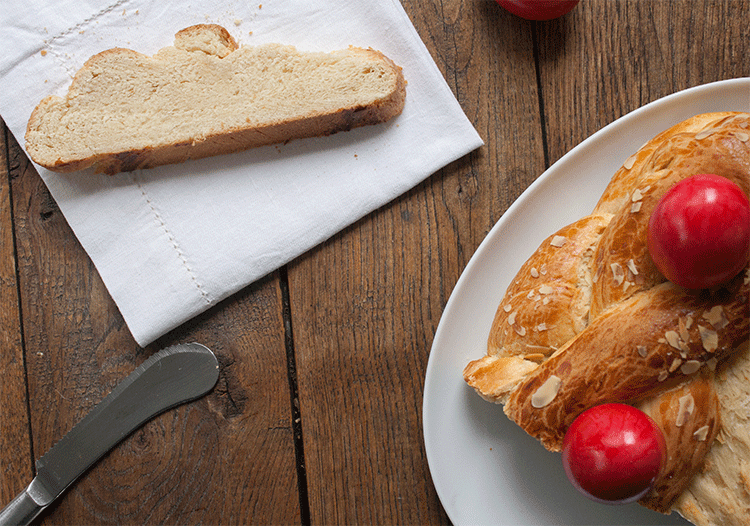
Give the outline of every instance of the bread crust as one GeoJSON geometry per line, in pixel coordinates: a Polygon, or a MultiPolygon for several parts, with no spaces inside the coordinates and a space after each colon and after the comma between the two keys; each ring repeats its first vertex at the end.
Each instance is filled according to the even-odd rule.
{"type": "MultiPolygon", "coordinates": [[[[271,91],[270,100],[246,101],[250,114],[231,117],[236,124],[201,119],[187,134],[174,133],[172,140],[163,133],[153,140],[145,137],[135,140],[148,123],[139,123],[122,131],[123,139],[113,145],[98,146],[98,132],[89,132],[85,122],[73,131],[82,146],[70,150],[58,123],[60,111],[68,117],[80,98],[92,97],[91,92],[121,89],[115,81],[103,88],[95,83],[101,72],[117,63],[134,76],[156,84],[155,92],[168,90],[185,79],[164,80],[165,72],[172,68],[201,79],[205,77],[223,83],[228,75],[238,74],[249,60],[274,62],[281,55],[295,59],[306,56],[290,46],[272,45],[255,49],[256,57],[250,48],[240,48],[228,32],[222,26],[201,24],[180,30],[175,36],[175,46],[160,50],[153,58],[128,49],[116,48],[104,51],[90,58],[76,75],[65,98],[50,96],[41,101],[31,114],[26,133],[26,148],[33,161],[53,171],[68,172],[94,167],[96,171],[111,174],[229,153],[309,137],[325,136],[362,126],[383,123],[400,114],[405,103],[406,83],[401,69],[379,51],[354,47],[328,54],[313,54],[327,67],[338,60],[347,60],[375,71],[369,76],[365,73],[361,82],[370,82],[379,75],[388,81],[387,87],[376,86],[377,94],[358,97],[349,96],[343,105],[318,107],[315,102],[300,105],[275,116],[268,108],[278,104],[271,91]],[[255,118],[252,112],[253,104],[265,106],[267,116],[255,118]]],[[[163,114],[181,111],[178,95],[163,105],[163,114]]],[[[223,93],[213,95],[207,90],[213,105],[221,106],[223,93]]],[[[107,102],[113,109],[112,120],[125,117],[117,117],[118,101],[107,102]]],[[[159,120],[160,113],[149,116],[149,123],[159,120]]],[[[288,73],[296,76],[310,74],[303,71],[288,73]]],[[[342,84],[358,80],[341,79],[342,84]]]]}
{"type": "Polygon", "coordinates": [[[722,504],[740,513],[738,525],[750,521],[750,481],[743,491],[724,486],[723,492],[741,492],[734,500],[720,497],[715,480],[734,480],[739,488],[750,478],[750,466],[744,468],[727,460],[731,455],[723,444],[750,453],[750,416],[740,418],[735,415],[746,412],[750,378],[750,266],[726,284],[713,290],[689,291],[667,281],[651,261],[646,244],[648,218],[661,197],[673,184],[696,173],[711,173],[729,178],[750,196],[750,113],[722,112],[696,115],[657,135],[629,158],[612,178],[591,214],[551,235],[520,269],[498,308],[488,339],[487,355],[466,365],[463,379],[487,400],[503,404],[506,415],[551,451],[560,451],[566,430],[578,414],[591,406],[611,402],[623,402],[638,406],[653,417],[665,433],[669,461],[642,505],[666,514],[675,509],[699,525],[722,524],[722,504]],[[541,324],[544,328],[560,325],[560,329],[545,334],[530,329],[541,324]],[[537,293],[549,280],[548,296],[537,293]],[[539,305],[539,296],[547,297],[547,304],[539,305]],[[687,419],[684,414],[686,404],[692,409],[687,419]]]}

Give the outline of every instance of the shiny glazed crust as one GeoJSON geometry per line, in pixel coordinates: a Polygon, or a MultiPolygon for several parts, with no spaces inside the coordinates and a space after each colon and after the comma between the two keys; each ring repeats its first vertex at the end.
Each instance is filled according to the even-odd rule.
{"type": "Polygon", "coordinates": [[[497,310],[488,340],[488,355],[466,365],[463,379],[485,399],[504,404],[505,414],[550,450],[559,452],[565,432],[576,416],[589,407],[608,402],[626,402],[640,407],[654,418],[666,435],[668,460],[660,478],[640,504],[665,514],[675,509],[699,525],[750,523],[750,470],[738,462],[712,460],[716,449],[724,460],[728,451],[720,443],[750,451],[748,418],[723,418],[724,414],[740,414],[750,398],[750,373],[730,374],[747,370],[750,323],[750,270],[746,269],[727,285],[710,291],[688,291],[666,281],[651,261],[646,245],[646,230],[649,216],[662,195],[679,180],[700,173],[713,173],[733,180],[750,196],[750,113],[729,112],[697,115],[659,134],[631,156],[615,174],[592,213],[548,237],[518,272],[497,310]],[[731,507],[736,517],[727,522],[716,510],[731,507]],[[719,479],[727,484],[708,484],[719,479]]]}

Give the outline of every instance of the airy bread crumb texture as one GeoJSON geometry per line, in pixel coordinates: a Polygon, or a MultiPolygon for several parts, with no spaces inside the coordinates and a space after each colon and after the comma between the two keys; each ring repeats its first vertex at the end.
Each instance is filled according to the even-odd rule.
{"type": "Polygon", "coordinates": [[[354,48],[329,53],[297,51],[294,47],[278,44],[239,47],[224,27],[199,24],[176,33],[174,46],[163,48],[152,57],[122,47],[108,50],[91,57],[76,75],[65,97],[47,96],[32,113],[26,133],[26,148],[34,162],[56,171],[74,171],[94,165],[98,170],[113,173],[231,152],[306,137],[327,135],[354,127],[386,121],[402,112],[406,85],[401,69],[377,50],[354,48]]]}

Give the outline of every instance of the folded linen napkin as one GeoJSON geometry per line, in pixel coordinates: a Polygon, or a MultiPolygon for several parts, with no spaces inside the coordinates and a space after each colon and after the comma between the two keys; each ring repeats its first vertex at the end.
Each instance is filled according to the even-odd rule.
{"type": "Polygon", "coordinates": [[[0,114],[21,145],[31,110],[48,94],[65,95],[73,75],[91,55],[113,47],[125,47],[150,55],[173,42],[175,32],[197,23],[216,23],[225,27],[242,46],[273,42],[293,45],[303,51],[332,51],[353,45],[378,49],[402,67],[408,84],[404,112],[394,120],[323,138],[305,139],[249,151],[111,176],[86,172],[58,174],[36,167],[79,241],[92,260],[138,344],[145,345],[261,277],[278,268],[414,186],[440,168],[483,144],[455,99],[398,0],[258,0],[257,4],[234,0],[115,0],[5,0],[0,21],[0,114]]]}

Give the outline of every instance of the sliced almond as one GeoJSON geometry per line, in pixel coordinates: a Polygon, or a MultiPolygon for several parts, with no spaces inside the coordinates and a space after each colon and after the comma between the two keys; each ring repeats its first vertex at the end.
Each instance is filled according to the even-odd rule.
{"type": "Polygon", "coordinates": [[[540,274],[539,274],[538,270],[534,267],[533,267],[530,269],[530,273],[533,278],[538,278],[540,274]]]}
{"type": "Polygon", "coordinates": [[[564,236],[556,235],[554,235],[550,243],[553,246],[558,248],[563,246],[567,240],[564,236]]]}
{"type": "Polygon", "coordinates": [[[682,318],[679,319],[678,328],[679,336],[683,342],[690,342],[690,334],[688,330],[687,322],[682,318]]]}
{"type": "Polygon", "coordinates": [[[679,405],[677,417],[675,421],[675,426],[679,427],[683,426],[686,422],[688,418],[692,415],[695,409],[695,402],[691,394],[687,394],[679,398],[679,405]]]}
{"type": "Polygon", "coordinates": [[[680,367],[682,363],[682,359],[680,358],[676,358],[672,363],[669,368],[669,372],[672,373],[680,367]]]}
{"type": "Polygon", "coordinates": [[[648,353],[648,351],[647,347],[642,345],[638,345],[637,348],[638,354],[642,357],[644,358],[647,357],[648,353]]]}
{"type": "Polygon", "coordinates": [[[634,276],[637,276],[639,273],[635,263],[633,259],[632,258],[628,260],[627,265],[628,269],[631,271],[634,276]]]}
{"type": "Polygon", "coordinates": [[[541,353],[531,353],[526,355],[522,356],[526,360],[527,360],[535,362],[540,363],[543,361],[546,356],[545,354],[541,353]]]}
{"type": "Polygon", "coordinates": [[[540,294],[547,295],[552,294],[554,291],[553,287],[552,287],[548,285],[541,285],[538,290],[540,294]]]}
{"type": "Polygon", "coordinates": [[[721,305],[717,305],[708,311],[705,311],[702,316],[716,329],[721,329],[727,326],[729,322],[727,318],[721,305]]]}
{"type": "Polygon", "coordinates": [[[683,375],[689,375],[693,374],[699,370],[702,365],[700,361],[696,360],[689,360],[683,364],[680,369],[683,375]]]}
{"type": "Polygon", "coordinates": [[[711,371],[715,371],[716,368],[718,364],[718,360],[714,357],[710,357],[706,362],[707,365],[711,371]]]}
{"type": "Polygon", "coordinates": [[[704,441],[707,439],[708,433],[710,429],[708,425],[704,425],[693,433],[693,436],[699,441],[704,441]]]}
{"type": "Polygon", "coordinates": [[[559,377],[552,375],[532,394],[531,401],[532,408],[542,408],[549,404],[556,396],[560,388],[562,381],[559,377]]]}
{"type": "Polygon", "coordinates": [[[633,154],[623,163],[623,167],[628,170],[632,169],[633,166],[637,158],[637,154],[633,154]]]}
{"type": "Polygon", "coordinates": [[[642,201],[640,201],[632,203],[630,210],[631,213],[636,213],[640,211],[642,206],[642,201]]]}
{"type": "Polygon", "coordinates": [[[718,347],[718,333],[714,330],[705,327],[701,325],[698,325],[698,328],[702,343],[703,348],[708,352],[714,352],[718,347]]]}
{"type": "Polygon", "coordinates": [[[676,331],[670,330],[665,333],[665,337],[670,346],[676,349],[680,350],[679,339],[680,339],[678,334],[676,331]]]}

